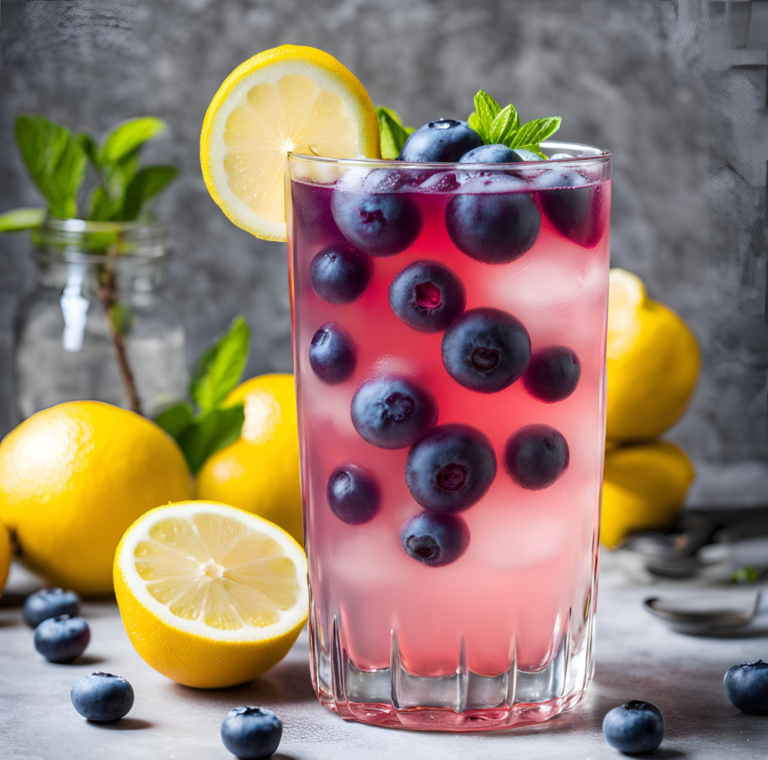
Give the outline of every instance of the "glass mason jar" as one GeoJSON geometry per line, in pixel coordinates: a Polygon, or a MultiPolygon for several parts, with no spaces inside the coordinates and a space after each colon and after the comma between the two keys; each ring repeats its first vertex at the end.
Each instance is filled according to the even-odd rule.
{"type": "Polygon", "coordinates": [[[287,193],[288,233],[305,528],[311,592],[310,635],[313,684],[321,703],[349,719],[389,726],[452,731],[499,729],[544,721],[578,703],[591,676],[605,421],[604,401],[609,252],[610,154],[585,146],[545,142],[543,149],[557,160],[505,164],[423,164],[290,156],[287,193]]]}
{"type": "Polygon", "coordinates": [[[38,275],[33,289],[21,299],[17,312],[14,353],[14,382],[17,411],[22,419],[59,402],[82,399],[100,400],[151,416],[165,404],[185,395],[187,381],[184,328],[169,299],[166,286],[169,252],[166,226],[48,218],[34,235],[32,253],[38,275]]]}

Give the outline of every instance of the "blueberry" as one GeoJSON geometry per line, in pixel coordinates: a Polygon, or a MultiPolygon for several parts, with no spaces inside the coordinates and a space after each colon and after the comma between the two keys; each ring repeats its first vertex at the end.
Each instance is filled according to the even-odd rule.
{"type": "Polygon", "coordinates": [[[282,724],[280,720],[272,711],[257,707],[239,707],[233,709],[228,713],[221,726],[221,738],[228,751],[240,758],[248,760],[256,760],[270,757],[278,748],[282,735],[282,724]]]}
{"type": "Polygon", "coordinates": [[[329,478],[326,491],[326,496],[329,507],[336,516],[345,523],[352,525],[364,524],[372,520],[379,511],[381,499],[381,492],[378,484],[371,474],[351,462],[336,468],[329,478]]]}
{"type": "Polygon", "coordinates": [[[437,427],[411,448],[407,458],[405,473],[406,483],[413,498],[424,508],[438,513],[454,513],[467,509],[481,499],[487,491],[495,478],[497,466],[492,444],[484,434],[472,427],[460,424],[448,424],[437,427]]]}
{"type": "Polygon", "coordinates": [[[768,714],[768,663],[760,660],[756,662],[745,663],[730,668],[724,676],[724,685],[727,697],[733,705],[743,712],[753,714],[768,714]]]}
{"type": "Polygon", "coordinates": [[[458,162],[463,154],[484,144],[480,135],[468,126],[467,122],[450,119],[442,119],[428,123],[412,133],[406,141],[397,160],[412,162],[458,162]]]}
{"type": "Polygon", "coordinates": [[[605,716],[602,727],[604,737],[609,745],[622,752],[635,754],[652,752],[659,747],[664,737],[665,727],[663,715],[657,707],[647,702],[633,700],[621,706],[612,709],[605,716]]]}
{"type": "Polygon", "coordinates": [[[525,162],[542,161],[541,156],[527,149],[518,148],[514,150],[517,153],[521,160],[525,162]]]}
{"type": "Polygon", "coordinates": [[[134,701],[134,693],[132,687],[128,681],[122,677],[102,672],[97,672],[82,677],[75,682],[71,691],[71,698],[73,705],[79,714],[91,721],[98,722],[115,722],[125,716],[132,708],[134,701]]]}
{"type": "Polygon", "coordinates": [[[405,324],[421,332],[436,332],[445,330],[455,317],[464,310],[466,299],[464,287],[458,277],[448,268],[435,262],[427,261],[418,261],[408,266],[397,275],[390,286],[389,295],[390,304],[393,311],[405,324]]]}
{"type": "Polygon", "coordinates": [[[442,355],[444,366],[453,379],[466,388],[484,393],[498,392],[512,384],[526,371],[530,358],[530,339],[524,326],[510,314],[490,308],[481,308],[464,312],[447,328],[442,341],[442,355]]]}
{"type": "Polygon", "coordinates": [[[415,560],[429,566],[436,567],[447,565],[455,561],[465,552],[470,540],[469,530],[465,522],[460,516],[452,514],[436,514],[428,512],[423,512],[406,522],[401,531],[401,542],[406,553],[415,560]]]}
{"type": "Polygon", "coordinates": [[[539,203],[543,212],[558,232],[563,236],[587,248],[594,247],[600,238],[604,224],[604,219],[601,210],[601,192],[599,187],[590,184],[585,178],[575,171],[552,169],[538,177],[535,184],[542,192],[538,193],[539,203]]]}
{"type": "Polygon", "coordinates": [[[370,172],[363,182],[362,189],[369,193],[379,193],[396,192],[414,188],[424,182],[437,173],[432,169],[419,170],[409,169],[389,169],[379,168],[370,172]]]}
{"type": "Polygon", "coordinates": [[[342,233],[348,241],[361,250],[373,256],[388,256],[398,254],[412,245],[420,233],[422,222],[422,216],[418,205],[413,199],[402,193],[369,193],[361,191],[349,191],[338,187],[333,193],[331,205],[334,218],[342,233]]]}
{"type": "Polygon", "coordinates": [[[310,364],[316,376],[323,382],[330,385],[338,384],[349,378],[355,370],[357,355],[355,344],[352,339],[345,330],[335,323],[329,323],[320,327],[315,333],[310,344],[309,354],[310,364]]]}
{"type": "Polygon", "coordinates": [[[90,632],[88,624],[84,619],[66,614],[46,619],[37,626],[34,633],[34,643],[36,650],[50,662],[57,663],[69,663],[73,661],[85,651],[90,640],[90,632]]]}
{"type": "MultiPolygon", "coordinates": [[[[541,227],[541,215],[531,195],[524,192],[467,192],[454,195],[446,209],[446,225],[449,236],[456,247],[471,258],[490,264],[501,264],[515,260],[527,252],[535,243],[541,227]]],[[[481,188],[481,184],[473,185],[467,183],[463,189],[467,190],[474,186],[481,188]]]]}
{"type": "Polygon", "coordinates": [[[45,619],[65,614],[73,616],[79,615],[80,609],[80,597],[74,592],[64,590],[60,588],[47,588],[34,593],[27,597],[23,606],[23,616],[25,621],[31,628],[35,628],[45,619]]]}
{"type": "Polygon", "coordinates": [[[565,399],[573,393],[579,383],[581,371],[579,359],[571,349],[561,346],[552,346],[534,353],[523,378],[523,384],[532,396],[548,403],[552,403],[565,399]]]}
{"type": "Polygon", "coordinates": [[[564,436],[552,427],[541,424],[533,424],[521,428],[508,439],[504,453],[505,465],[514,482],[521,487],[530,490],[538,490],[546,488],[556,482],[569,466],[569,448],[564,436]]]}
{"type": "Polygon", "coordinates": [[[368,285],[371,274],[370,258],[350,246],[333,245],[320,252],[312,259],[309,269],[310,284],[316,295],[325,301],[334,304],[348,304],[359,298],[368,285]]]}
{"type": "Polygon", "coordinates": [[[437,403],[431,394],[408,379],[391,376],[383,376],[366,382],[357,390],[351,404],[351,415],[353,424],[359,435],[370,444],[387,449],[397,449],[411,446],[424,436],[437,423],[438,411],[437,403]]]}
{"type": "Polygon", "coordinates": [[[460,163],[515,163],[523,161],[517,152],[502,144],[491,144],[489,145],[483,145],[464,154],[459,160],[460,163]]]}

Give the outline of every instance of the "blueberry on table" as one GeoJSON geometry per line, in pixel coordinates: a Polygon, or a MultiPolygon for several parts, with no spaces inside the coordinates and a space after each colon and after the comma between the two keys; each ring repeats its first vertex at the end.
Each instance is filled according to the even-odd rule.
{"type": "Polygon", "coordinates": [[[405,474],[407,487],[415,500],[423,507],[431,511],[441,513],[454,513],[467,509],[480,500],[487,491],[495,478],[497,466],[492,444],[485,435],[475,428],[460,424],[448,424],[437,427],[411,448],[407,458],[405,474]]]}
{"type": "Polygon", "coordinates": [[[125,716],[132,708],[134,701],[134,692],[129,682],[124,678],[109,673],[97,672],[82,677],[75,682],[71,691],[71,699],[74,707],[80,715],[91,721],[98,722],[114,722],[125,716]]]}
{"type": "Polygon", "coordinates": [[[365,290],[369,282],[371,274],[371,264],[368,256],[349,246],[333,245],[316,254],[310,263],[309,272],[310,283],[313,290],[318,297],[329,303],[336,304],[347,304],[357,300],[365,290]]]}
{"type": "Polygon", "coordinates": [[[420,232],[422,224],[422,216],[418,205],[413,199],[403,193],[371,193],[360,191],[352,191],[337,187],[332,194],[331,204],[333,216],[344,237],[352,244],[364,252],[373,256],[389,256],[397,254],[409,248],[416,240],[420,232]]]}
{"type": "Polygon", "coordinates": [[[561,235],[587,248],[594,247],[601,236],[604,219],[598,208],[600,189],[575,171],[552,169],[537,177],[535,184],[540,191],[538,197],[542,211],[561,235]]]}
{"type": "Polygon", "coordinates": [[[581,373],[580,363],[576,354],[571,349],[561,346],[551,346],[534,353],[523,377],[523,384],[531,395],[538,399],[547,403],[553,403],[565,399],[574,392],[579,382],[581,373]]]}
{"type": "Polygon", "coordinates": [[[228,713],[221,726],[221,739],[228,751],[240,758],[247,760],[256,760],[270,757],[278,748],[282,735],[282,724],[280,720],[272,711],[257,707],[237,707],[228,713]]]}
{"type": "Polygon", "coordinates": [[[73,661],[85,651],[90,640],[90,631],[87,622],[81,618],[68,615],[60,615],[45,620],[38,625],[34,633],[34,645],[38,652],[50,662],[57,663],[69,663],[73,661]]]}
{"type": "Polygon", "coordinates": [[[483,140],[477,132],[468,126],[468,122],[450,119],[442,119],[430,122],[413,132],[406,141],[397,159],[408,162],[458,162],[464,154],[473,149],[483,145],[483,140]]]}
{"type": "Polygon", "coordinates": [[[724,685],[727,697],[735,707],[745,713],[756,714],[768,714],[768,662],[760,661],[745,663],[730,668],[724,676],[724,685]]]}
{"type": "Polygon", "coordinates": [[[25,622],[32,628],[36,628],[44,619],[66,614],[74,617],[80,614],[80,598],[75,592],[64,590],[60,588],[49,588],[35,592],[27,597],[23,606],[23,615],[25,622]]]}
{"type": "Polygon", "coordinates": [[[391,376],[383,376],[363,383],[353,397],[351,408],[351,418],[356,431],[366,442],[384,449],[397,449],[411,446],[424,436],[437,423],[438,407],[434,398],[430,393],[406,378],[391,376]]]}
{"type": "Polygon", "coordinates": [[[311,367],[316,376],[323,382],[329,385],[339,384],[349,378],[355,370],[357,355],[356,348],[352,339],[345,330],[335,323],[329,323],[320,327],[315,333],[310,343],[309,356],[311,367]]]}
{"type": "Polygon", "coordinates": [[[401,542],[405,551],[410,557],[423,564],[433,567],[445,566],[459,559],[466,550],[470,539],[469,530],[465,522],[460,516],[452,514],[436,514],[429,512],[423,512],[406,522],[401,531],[401,542]]]}
{"type": "Polygon", "coordinates": [[[493,393],[503,390],[523,375],[530,360],[530,339],[524,326],[512,315],[495,309],[481,308],[465,312],[453,321],[444,334],[441,349],[444,366],[453,379],[466,388],[483,393],[493,393]]]}
{"type": "Polygon", "coordinates": [[[459,159],[459,163],[516,163],[525,160],[515,151],[502,144],[491,144],[489,145],[483,145],[466,153],[459,159]]]}
{"type": "Polygon", "coordinates": [[[338,518],[349,525],[358,525],[366,523],[373,519],[380,509],[381,492],[378,484],[374,477],[364,469],[352,463],[348,463],[338,467],[332,472],[327,484],[326,496],[329,507],[338,518]]]}
{"type": "Polygon", "coordinates": [[[505,445],[504,460],[506,468],[515,483],[526,490],[541,490],[554,484],[566,470],[569,464],[569,449],[565,438],[559,431],[547,425],[541,424],[533,424],[521,428],[510,437],[505,445]]]}
{"type": "Polygon", "coordinates": [[[624,753],[636,754],[653,752],[659,747],[664,737],[665,727],[663,715],[657,707],[647,702],[634,700],[611,710],[605,715],[602,728],[604,737],[610,746],[624,753]]]}
{"type": "Polygon", "coordinates": [[[511,262],[526,253],[536,242],[541,227],[541,217],[538,207],[530,194],[526,192],[482,190],[483,181],[475,179],[465,184],[461,193],[454,195],[446,207],[446,226],[449,236],[456,247],[464,253],[477,261],[490,264],[501,264],[511,262]],[[474,186],[479,192],[470,192],[474,186]]]}
{"type": "Polygon", "coordinates": [[[466,303],[466,295],[462,282],[450,269],[438,263],[429,261],[418,261],[408,266],[395,277],[390,287],[389,294],[390,305],[396,316],[413,329],[424,332],[436,332],[445,330],[457,315],[463,311],[466,303]]]}

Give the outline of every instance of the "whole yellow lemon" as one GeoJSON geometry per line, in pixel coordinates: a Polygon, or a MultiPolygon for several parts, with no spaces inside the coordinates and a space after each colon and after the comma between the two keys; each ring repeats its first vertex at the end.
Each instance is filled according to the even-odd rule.
{"type": "Polygon", "coordinates": [[[0,593],[1,595],[7,581],[10,569],[12,550],[10,535],[6,527],[0,523],[0,593]]]}
{"type": "Polygon", "coordinates": [[[53,583],[87,596],[111,594],[113,554],[125,530],[144,512],[169,502],[187,499],[191,496],[191,478],[184,458],[176,443],[152,422],[136,414],[98,401],[65,402],[33,415],[11,432],[0,444],[0,520],[15,534],[22,561],[53,583]]]}
{"type": "Polygon", "coordinates": [[[700,369],[700,352],[696,339],[683,320],[670,309],[648,298],[641,279],[624,270],[612,269],[610,273],[610,287],[607,350],[607,412],[606,435],[609,440],[623,442],[637,442],[655,439],[675,423],[682,415],[693,393],[700,369]]]}
{"type": "Polygon", "coordinates": [[[610,548],[614,547],[631,533],[643,530],[663,530],[673,527],[689,487],[695,476],[695,471],[686,453],[677,445],[663,440],[651,443],[620,447],[606,452],[603,486],[601,525],[601,542],[610,548]]]}
{"type": "Polygon", "coordinates": [[[226,398],[225,405],[244,402],[245,418],[240,439],[211,456],[199,471],[195,484],[195,498],[229,504],[262,517],[278,525],[301,543],[303,539],[297,419],[294,378],[289,374],[267,374],[245,381],[226,398]]]}

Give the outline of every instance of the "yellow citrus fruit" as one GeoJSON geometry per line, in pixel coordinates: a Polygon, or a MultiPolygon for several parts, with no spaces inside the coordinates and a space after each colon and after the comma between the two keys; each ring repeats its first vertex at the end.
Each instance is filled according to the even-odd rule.
{"type": "Polygon", "coordinates": [[[267,374],[245,381],[229,395],[224,404],[244,403],[245,419],[240,440],[212,455],[199,471],[195,484],[195,498],[223,502],[268,519],[290,533],[297,541],[302,542],[302,509],[300,483],[297,420],[294,379],[291,374],[267,374]]]}
{"type": "Polygon", "coordinates": [[[1,595],[8,578],[12,555],[12,546],[9,532],[5,526],[0,523],[0,593],[1,595]]]}
{"type": "Polygon", "coordinates": [[[184,457],[174,441],[155,424],[136,414],[101,402],[83,401],[60,404],[31,416],[8,435],[0,445],[0,520],[14,532],[22,561],[53,583],[87,596],[105,595],[112,592],[112,566],[115,550],[125,529],[141,514],[157,506],[191,496],[191,478],[184,457]]]}
{"type": "Polygon", "coordinates": [[[201,161],[204,179],[213,199],[236,225],[262,239],[286,241],[285,194],[286,157],[290,152],[334,158],[379,157],[379,126],[374,106],[359,80],[332,56],[315,48],[285,44],[258,54],[242,64],[229,75],[212,100],[203,123],[201,138],[201,161]]]}
{"type": "Polygon", "coordinates": [[[643,530],[661,530],[673,527],[689,487],[695,476],[695,471],[686,453],[675,444],[663,441],[620,447],[606,452],[603,488],[601,526],[601,541],[612,549],[631,533],[643,530]]]}
{"type": "Polygon", "coordinates": [[[115,554],[114,573],[116,595],[124,626],[135,649],[150,666],[177,683],[200,688],[221,688],[252,680],[278,663],[292,647],[308,616],[307,562],[303,550],[288,534],[270,522],[227,505],[205,502],[187,502],[154,509],[141,517],[126,532],[115,554]]]}
{"type": "Polygon", "coordinates": [[[669,308],[648,298],[642,282],[638,277],[622,269],[611,269],[610,284],[607,353],[607,439],[621,442],[637,442],[655,439],[670,427],[681,417],[694,391],[700,368],[700,351],[695,337],[682,319],[669,308]]]}

